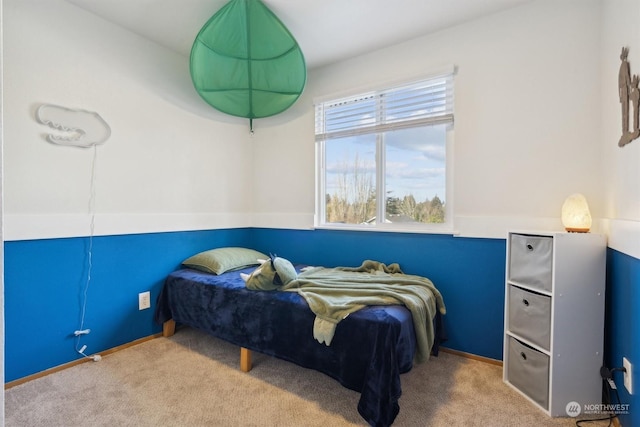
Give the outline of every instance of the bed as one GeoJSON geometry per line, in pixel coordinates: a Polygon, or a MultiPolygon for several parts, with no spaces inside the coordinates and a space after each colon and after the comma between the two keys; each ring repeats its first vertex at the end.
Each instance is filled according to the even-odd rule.
{"type": "MultiPolygon", "coordinates": [[[[305,299],[298,292],[276,291],[256,291],[247,288],[242,274],[251,274],[257,267],[251,266],[245,268],[216,274],[191,268],[182,268],[169,275],[158,298],[155,319],[163,328],[163,334],[168,337],[174,333],[176,323],[198,329],[241,347],[240,356],[240,368],[244,371],[251,370],[251,351],[256,351],[325,373],[347,388],[362,393],[356,410],[372,426],[390,426],[399,412],[399,400],[401,393],[400,374],[407,372],[413,367],[417,346],[416,336],[411,313],[404,305],[368,306],[352,313],[338,324],[330,344],[320,343],[313,335],[315,316],[305,299]]],[[[445,340],[440,312],[431,318],[435,336],[431,353],[437,355],[439,344],[445,340]]],[[[296,272],[300,272],[303,266],[295,265],[296,272]]]]}

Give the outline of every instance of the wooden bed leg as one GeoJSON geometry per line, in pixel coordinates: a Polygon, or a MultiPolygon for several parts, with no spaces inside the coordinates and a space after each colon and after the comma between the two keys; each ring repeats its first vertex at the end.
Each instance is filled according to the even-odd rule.
{"type": "Polygon", "coordinates": [[[173,336],[175,332],[176,322],[172,319],[170,319],[163,323],[163,337],[169,337],[173,336]]]}
{"type": "Polygon", "coordinates": [[[241,371],[245,372],[249,372],[252,369],[251,352],[248,348],[241,347],[240,352],[240,367],[241,371]]]}

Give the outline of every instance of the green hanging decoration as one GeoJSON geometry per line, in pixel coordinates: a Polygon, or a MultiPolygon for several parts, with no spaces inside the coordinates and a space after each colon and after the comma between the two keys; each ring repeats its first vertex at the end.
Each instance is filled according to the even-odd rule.
{"type": "Polygon", "coordinates": [[[196,91],[209,104],[220,111],[235,116],[249,118],[251,131],[253,119],[271,116],[280,113],[293,105],[303,91],[306,81],[306,68],[303,54],[295,39],[278,18],[259,0],[231,0],[210,18],[197,35],[191,51],[190,62],[191,75],[196,91]]]}

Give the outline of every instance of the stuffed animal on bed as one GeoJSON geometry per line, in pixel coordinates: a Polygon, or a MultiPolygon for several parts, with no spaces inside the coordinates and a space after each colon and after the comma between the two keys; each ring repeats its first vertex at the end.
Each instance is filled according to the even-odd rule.
{"type": "Polygon", "coordinates": [[[260,266],[250,274],[241,273],[240,275],[245,282],[247,288],[254,290],[275,290],[287,284],[297,278],[297,272],[289,260],[275,256],[271,256],[269,260],[258,260],[260,266]]]}

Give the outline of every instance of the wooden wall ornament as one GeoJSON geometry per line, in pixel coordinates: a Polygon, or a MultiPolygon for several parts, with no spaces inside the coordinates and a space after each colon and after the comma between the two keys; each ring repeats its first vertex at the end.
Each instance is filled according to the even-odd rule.
{"type": "Polygon", "coordinates": [[[619,71],[618,89],[622,112],[622,135],[618,143],[621,148],[640,136],[640,91],[638,86],[640,81],[640,77],[636,74],[631,77],[630,65],[627,59],[629,50],[627,47],[623,47],[620,55],[621,63],[619,71]],[[629,130],[629,118],[631,112],[633,119],[633,130],[629,130]]]}

